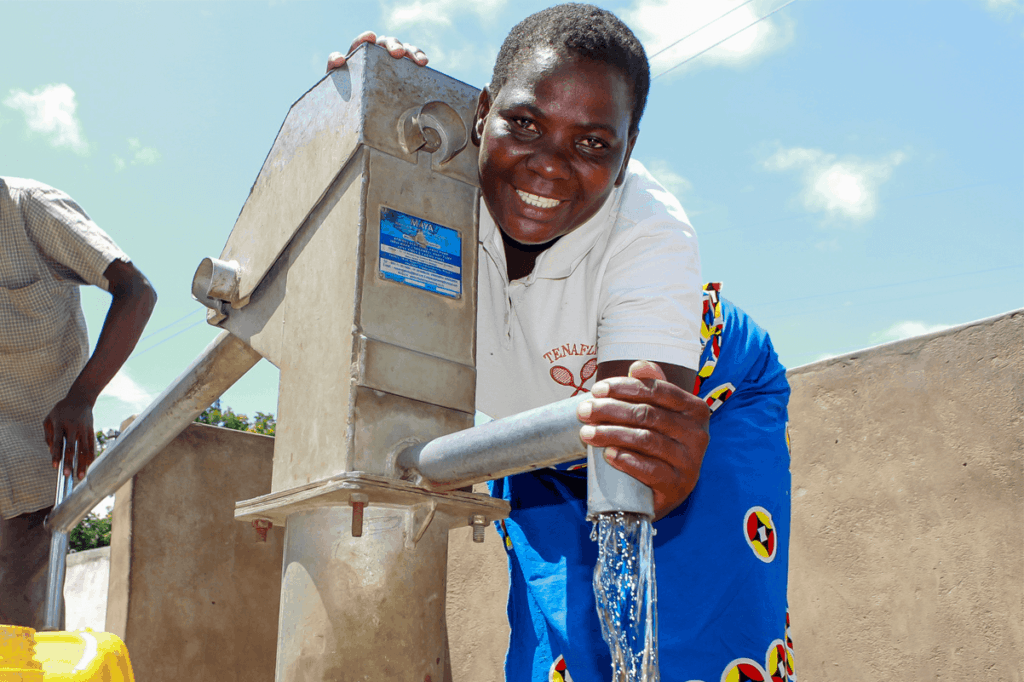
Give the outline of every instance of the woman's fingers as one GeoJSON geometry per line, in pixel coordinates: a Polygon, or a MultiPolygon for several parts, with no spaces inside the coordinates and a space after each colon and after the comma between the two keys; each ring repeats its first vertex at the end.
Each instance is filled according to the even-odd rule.
{"type": "Polygon", "coordinates": [[[425,66],[429,61],[425,53],[414,45],[405,43],[393,36],[379,35],[373,31],[364,31],[354,39],[347,54],[339,52],[332,52],[329,56],[327,64],[327,72],[345,65],[348,56],[360,45],[364,43],[376,44],[386,49],[392,57],[399,58],[407,57],[417,65],[425,66]]]}

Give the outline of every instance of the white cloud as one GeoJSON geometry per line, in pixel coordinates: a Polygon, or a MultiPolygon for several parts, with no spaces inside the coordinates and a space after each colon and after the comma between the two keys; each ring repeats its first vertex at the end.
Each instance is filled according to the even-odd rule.
{"type": "Polygon", "coordinates": [[[142,146],[138,138],[128,138],[129,149],[134,152],[134,156],[131,162],[132,165],[151,165],[157,162],[161,157],[160,153],[153,147],[146,147],[142,146]]]}
{"type": "Polygon", "coordinates": [[[114,377],[101,393],[100,397],[119,401],[134,411],[141,410],[150,404],[155,396],[147,391],[130,377],[123,367],[114,377]]]}
{"type": "Polygon", "coordinates": [[[5,105],[24,114],[29,129],[35,132],[42,133],[53,147],[67,147],[80,154],[88,154],[88,144],[83,134],[81,124],[76,115],[77,104],[74,91],[67,84],[52,84],[35,90],[32,94],[18,89],[11,89],[9,96],[3,101],[5,105]]]}
{"type": "Polygon", "coordinates": [[[871,340],[874,343],[882,343],[901,340],[948,329],[952,326],[951,325],[941,324],[932,324],[916,321],[903,321],[894,324],[885,330],[878,332],[872,333],[871,340]]]}
{"type": "Polygon", "coordinates": [[[412,43],[428,56],[431,66],[450,74],[464,77],[465,72],[483,64],[488,77],[496,54],[494,47],[466,39],[460,30],[480,30],[456,26],[456,22],[474,17],[482,26],[492,28],[503,10],[508,5],[508,0],[406,0],[389,4],[383,11],[384,19],[383,25],[387,27],[387,34],[412,43]]]}
{"type": "Polygon", "coordinates": [[[129,153],[131,160],[129,161],[117,155],[113,155],[113,161],[116,171],[121,172],[129,165],[152,165],[158,162],[161,157],[159,151],[152,147],[147,147],[142,145],[138,138],[127,138],[129,153]]]}
{"type": "Polygon", "coordinates": [[[670,68],[704,51],[709,50],[686,66],[673,70],[673,76],[697,65],[717,65],[737,68],[747,65],[787,46],[793,39],[795,23],[782,12],[757,24],[753,23],[783,3],[779,0],[756,0],[742,6],[741,0],[634,0],[630,8],[622,12],[622,18],[637,33],[651,58],[652,75],[656,76],[670,68]],[[694,32],[675,46],[671,44],[694,32]],[[724,39],[721,45],[713,46],[724,39]]]}
{"type": "Polygon", "coordinates": [[[673,170],[668,162],[660,159],[647,160],[643,163],[650,172],[665,188],[678,197],[684,193],[690,191],[693,187],[690,181],[673,170]]]}
{"type": "Polygon", "coordinates": [[[1024,0],[982,0],[989,10],[998,13],[1006,13],[1019,12],[1024,10],[1024,0]]]}
{"type": "MultiPolygon", "coordinates": [[[[386,10],[384,23],[390,30],[429,26],[448,27],[452,26],[454,17],[475,13],[480,21],[487,22],[493,19],[507,5],[507,0],[414,0],[395,4],[386,10]]],[[[401,39],[408,40],[410,39],[399,35],[401,39]]]]}
{"type": "Polygon", "coordinates": [[[802,173],[803,187],[801,199],[805,208],[811,212],[823,212],[831,218],[844,218],[856,221],[862,221],[872,218],[877,211],[879,187],[891,177],[893,169],[907,159],[903,152],[894,152],[878,160],[869,161],[850,156],[840,160],[837,155],[826,153],[821,149],[796,148],[780,149],[762,163],[765,168],[774,171],[785,171],[794,170],[802,173]]]}

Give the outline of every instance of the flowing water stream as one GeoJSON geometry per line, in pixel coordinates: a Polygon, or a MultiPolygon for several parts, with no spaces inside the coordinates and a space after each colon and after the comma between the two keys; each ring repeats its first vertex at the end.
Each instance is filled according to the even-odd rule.
{"type": "Polygon", "coordinates": [[[598,542],[598,556],[593,583],[602,633],[609,646],[612,660],[612,682],[659,682],[659,672],[657,644],[656,582],[652,540],[654,532],[650,521],[643,515],[625,512],[609,512],[596,515],[591,537],[598,542]]]}

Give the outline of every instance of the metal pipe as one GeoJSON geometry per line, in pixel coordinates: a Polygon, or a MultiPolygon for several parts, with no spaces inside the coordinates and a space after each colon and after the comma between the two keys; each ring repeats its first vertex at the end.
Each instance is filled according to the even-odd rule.
{"type": "Polygon", "coordinates": [[[193,362],[116,440],[115,444],[93,463],[86,476],[66,499],[47,516],[46,525],[53,533],[68,532],[98,503],[118,489],[140,470],[208,406],[258,362],[262,357],[241,340],[224,331],[193,362]]]}
{"type": "MultiPolygon", "coordinates": [[[[69,540],[67,532],[52,532],[48,564],[46,601],[42,631],[55,631],[63,628],[62,618],[63,604],[62,597],[66,568],[66,560],[69,540]]],[[[77,446],[70,465],[71,475],[65,475],[65,461],[68,454],[66,450],[60,460],[54,507],[59,506],[72,492],[74,485],[74,475],[77,469],[77,446]]]]}
{"type": "Polygon", "coordinates": [[[631,476],[611,466],[603,456],[604,449],[588,446],[587,487],[587,518],[591,520],[596,514],[622,511],[645,515],[652,521],[654,517],[653,491],[647,486],[631,476]]]}
{"type": "Polygon", "coordinates": [[[578,396],[435,439],[426,443],[408,447],[398,453],[395,463],[401,477],[423,487],[435,490],[448,490],[581,458],[587,451],[579,436],[581,424],[576,414],[577,405],[590,397],[588,392],[578,396]]]}

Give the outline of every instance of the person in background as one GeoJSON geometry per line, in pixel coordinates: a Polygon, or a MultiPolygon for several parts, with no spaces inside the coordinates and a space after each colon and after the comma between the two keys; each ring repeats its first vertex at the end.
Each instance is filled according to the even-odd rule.
{"type": "Polygon", "coordinates": [[[42,627],[50,535],[42,525],[54,502],[58,467],[63,460],[65,474],[83,478],[96,453],[92,409],[98,397],[132,352],[158,299],[152,285],[121,250],[66,193],[32,180],[0,176],[0,518],[0,624],[42,627]],[[88,335],[80,302],[79,285],[95,285],[111,293],[112,302],[92,356],[88,354],[88,335]],[[77,469],[71,469],[77,452],[77,469]]]}
{"type": "MultiPolygon", "coordinates": [[[[720,284],[702,286],[696,234],[678,201],[631,157],[651,80],[644,50],[630,30],[611,13],[590,5],[564,4],[538,12],[514,27],[500,49],[491,81],[480,94],[471,140],[479,147],[480,212],[477,377],[477,408],[496,419],[589,391],[593,398],[580,404],[581,440],[603,448],[608,462],[654,490],[661,676],[667,680],[779,680],[793,675],[787,609],[789,493],[787,421],[788,383],[768,337],[747,315],[720,297],[720,284]]],[[[511,632],[504,673],[510,682],[607,680],[612,663],[600,629],[591,582],[597,551],[586,516],[586,474],[583,461],[493,481],[492,494],[510,501],[510,517],[499,524],[510,567],[508,615],[511,632]]],[[[428,61],[422,50],[393,38],[365,32],[352,45],[369,41],[422,66],[428,61]]],[[[345,56],[335,52],[327,69],[344,66],[345,56]]]]}

